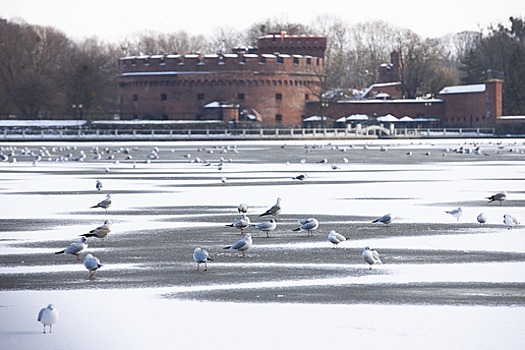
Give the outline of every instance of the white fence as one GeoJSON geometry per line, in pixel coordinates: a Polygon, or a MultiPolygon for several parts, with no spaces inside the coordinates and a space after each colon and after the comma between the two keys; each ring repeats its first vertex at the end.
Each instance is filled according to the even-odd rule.
{"type": "Polygon", "coordinates": [[[494,137],[494,129],[490,128],[423,129],[409,128],[386,128],[380,124],[364,127],[358,126],[354,128],[264,128],[242,129],[191,129],[169,128],[122,128],[102,129],[79,127],[53,129],[49,128],[13,127],[6,127],[0,128],[0,139],[9,140],[135,140],[188,140],[223,139],[327,139],[384,138],[435,138],[458,137],[494,137]]]}

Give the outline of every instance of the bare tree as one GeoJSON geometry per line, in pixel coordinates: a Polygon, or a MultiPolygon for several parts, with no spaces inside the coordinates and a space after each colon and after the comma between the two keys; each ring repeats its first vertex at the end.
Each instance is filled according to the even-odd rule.
{"type": "Polygon", "coordinates": [[[208,43],[202,35],[195,36],[191,36],[183,30],[175,33],[166,34],[154,32],[145,32],[137,35],[120,43],[120,47],[125,55],[133,56],[167,54],[178,54],[182,55],[192,53],[197,53],[202,52],[208,47],[208,43]]]}
{"type": "Polygon", "coordinates": [[[48,112],[55,111],[64,105],[64,95],[59,84],[63,67],[65,66],[72,43],[64,34],[50,27],[31,26],[24,23],[14,23],[4,22],[0,27],[0,76],[0,80],[10,98],[15,111],[21,113],[24,118],[37,118],[48,112]]]}

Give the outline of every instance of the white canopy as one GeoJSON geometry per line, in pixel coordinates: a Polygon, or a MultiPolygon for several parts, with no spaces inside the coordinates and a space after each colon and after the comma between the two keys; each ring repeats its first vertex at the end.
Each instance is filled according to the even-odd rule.
{"type": "Polygon", "coordinates": [[[400,120],[396,117],[390,114],[388,114],[377,118],[377,121],[382,122],[395,122],[400,120]]]}
{"type": "Polygon", "coordinates": [[[325,116],[311,116],[306,118],[302,121],[305,122],[322,121],[332,120],[330,119],[332,118],[325,116]]]}
{"type": "Polygon", "coordinates": [[[367,115],[365,114],[353,114],[353,115],[342,117],[336,120],[338,122],[357,121],[364,121],[369,119],[367,115]]]}
{"type": "Polygon", "coordinates": [[[413,121],[414,119],[409,116],[405,116],[401,118],[400,117],[399,121],[406,122],[413,121]]]}

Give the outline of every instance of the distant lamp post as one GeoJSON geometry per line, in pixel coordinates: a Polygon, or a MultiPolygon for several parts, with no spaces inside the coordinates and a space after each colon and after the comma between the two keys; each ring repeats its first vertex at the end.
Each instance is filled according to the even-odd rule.
{"type": "Polygon", "coordinates": [[[81,121],[82,117],[82,111],[83,105],[81,104],[73,104],[72,107],[75,112],[76,115],[81,121]]]}

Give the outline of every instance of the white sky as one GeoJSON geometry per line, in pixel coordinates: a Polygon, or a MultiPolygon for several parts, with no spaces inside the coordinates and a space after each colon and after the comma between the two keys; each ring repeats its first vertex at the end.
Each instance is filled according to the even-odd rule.
{"type": "Polygon", "coordinates": [[[436,1],[414,0],[375,0],[371,1],[327,0],[259,0],[255,1],[227,0],[88,0],[0,0],[0,17],[10,20],[21,19],[30,24],[52,26],[64,32],[68,37],[77,40],[95,36],[109,42],[117,42],[122,39],[147,30],[169,33],[182,30],[192,35],[202,34],[208,37],[216,29],[222,27],[232,27],[243,31],[253,24],[269,18],[277,18],[309,25],[318,15],[325,14],[335,15],[350,25],[354,23],[376,20],[383,20],[395,26],[410,29],[424,37],[437,37],[466,30],[476,30],[485,29],[488,25],[502,23],[508,26],[510,16],[525,18],[525,7],[522,0],[444,0],[436,1]]]}

